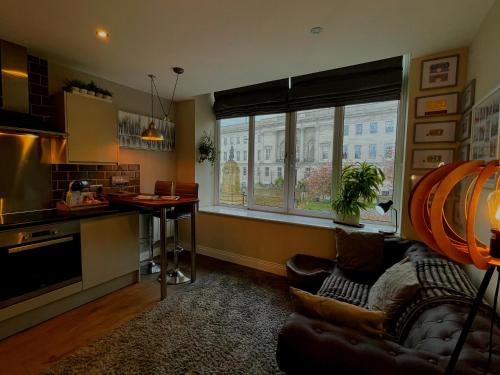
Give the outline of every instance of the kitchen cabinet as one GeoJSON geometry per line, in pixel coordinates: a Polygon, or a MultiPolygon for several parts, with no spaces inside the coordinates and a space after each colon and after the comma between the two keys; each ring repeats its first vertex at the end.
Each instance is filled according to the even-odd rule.
{"type": "Polygon", "coordinates": [[[129,213],[82,220],[80,225],[81,236],[82,272],[83,290],[88,289],[116,278],[132,272],[138,272],[139,268],[139,217],[138,213],[129,213]]]}
{"type": "Polygon", "coordinates": [[[118,163],[118,137],[117,109],[111,102],[101,99],[92,97],[85,95],[64,92],[57,95],[55,99],[56,107],[56,118],[60,128],[69,134],[65,145],[65,153],[62,162],[67,163],[118,163]]]}

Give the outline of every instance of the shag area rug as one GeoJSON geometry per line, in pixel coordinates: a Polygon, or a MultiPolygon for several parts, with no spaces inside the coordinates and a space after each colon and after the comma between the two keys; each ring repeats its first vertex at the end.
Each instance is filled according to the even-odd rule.
{"type": "Polygon", "coordinates": [[[108,335],[66,357],[45,373],[47,374],[271,374],[280,373],[275,357],[278,333],[291,311],[286,280],[281,277],[219,261],[214,271],[199,273],[196,283],[167,287],[183,289],[169,295],[166,299],[108,335]]]}

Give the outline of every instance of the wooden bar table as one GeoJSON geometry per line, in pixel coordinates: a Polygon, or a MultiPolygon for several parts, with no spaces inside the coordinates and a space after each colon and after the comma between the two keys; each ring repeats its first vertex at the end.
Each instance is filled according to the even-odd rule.
{"type": "Polygon", "coordinates": [[[189,206],[191,211],[191,253],[190,257],[191,263],[191,282],[194,282],[196,278],[196,266],[195,262],[196,252],[196,213],[199,200],[198,198],[181,197],[177,200],[171,199],[162,199],[161,197],[156,199],[151,199],[137,198],[143,194],[127,195],[122,196],[116,195],[110,195],[108,198],[111,204],[125,206],[130,206],[152,210],[159,210],[160,214],[160,256],[161,300],[165,299],[167,295],[166,282],[167,278],[166,274],[167,268],[166,237],[166,225],[167,211],[172,208],[184,206],[189,206]]]}

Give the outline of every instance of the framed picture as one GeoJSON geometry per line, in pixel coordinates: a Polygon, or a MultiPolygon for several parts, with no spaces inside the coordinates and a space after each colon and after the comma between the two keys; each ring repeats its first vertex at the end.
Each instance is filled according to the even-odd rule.
{"type": "Polygon", "coordinates": [[[419,118],[435,116],[442,116],[454,114],[458,114],[458,103],[459,93],[457,92],[445,94],[420,97],[416,97],[415,112],[415,117],[419,118]]]}
{"type": "Polygon", "coordinates": [[[471,137],[471,132],[472,112],[470,111],[464,114],[463,114],[458,126],[457,133],[457,137],[459,141],[463,141],[471,137]]]}
{"type": "Polygon", "coordinates": [[[454,158],[454,149],[417,149],[413,150],[412,169],[431,169],[439,167],[439,166],[453,162],[454,158]]]}
{"type": "Polygon", "coordinates": [[[175,150],[175,124],[171,122],[167,122],[161,119],[153,119],[156,127],[164,137],[164,141],[147,141],[142,139],[141,136],[142,131],[146,129],[151,121],[151,117],[119,110],[118,113],[118,130],[119,144],[120,148],[129,148],[145,150],[158,151],[162,152],[175,150]]]}
{"type": "Polygon", "coordinates": [[[462,93],[461,98],[460,104],[461,112],[464,113],[469,110],[473,106],[475,97],[475,88],[476,80],[474,79],[467,84],[462,93]]]}
{"type": "Polygon", "coordinates": [[[414,140],[415,143],[430,143],[451,142],[455,142],[456,128],[456,121],[441,121],[439,122],[415,123],[414,140]]]}
{"type": "Polygon", "coordinates": [[[420,90],[433,89],[447,87],[452,87],[457,85],[458,71],[459,55],[453,55],[440,58],[427,60],[422,61],[421,70],[421,75],[420,90]]]}
{"type": "Polygon", "coordinates": [[[467,161],[469,160],[470,152],[470,144],[462,144],[458,149],[458,153],[457,157],[458,157],[457,161],[467,161]]]}
{"type": "Polygon", "coordinates": [[[471,160],[479,159],[486,162],[498,158],[499,151],[499,136],[500,114],[499,110],[500,102],[500,85],[472,108],[472,120],[471,129],[472,135],[470,155],[471,160]]]}

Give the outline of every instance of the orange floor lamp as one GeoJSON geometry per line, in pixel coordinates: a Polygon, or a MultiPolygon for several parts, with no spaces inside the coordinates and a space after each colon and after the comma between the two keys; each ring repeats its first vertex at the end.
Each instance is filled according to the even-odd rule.
{"type": "MultiPolygon", "coordinates": [[[[478,311],[495,269],[500,272],[500,200],[499,179],[496,183],[496,188],[489,194],[487,202],[492,234],[489,246],[478,240],[475,234],[475,221],[481,192],[490,178],[500,170],[498,159],[485,163],[479,160],[447,164],[431,171],[422,177],[413,188],[409,202],[409,209],[411,224],[422,241],[431,249],[457,262],[464,264],[471,264],[480,269],[486,271],[447,367],[446,375],[452,374],[474,319],[478,311]],[[446,199],[456,184],[467,177],[472,177],[464,198],[466,229],[464,238],[457,234],[449,224],[444,213],[446,199]]],[[[494,310],[496,310],[496,302],[498,295],[498,283],[494,300],[494,310]]],[[[490,353],[488,361],[488,367],[491,360],[491,335],[490,337],[490,353]]]]}

